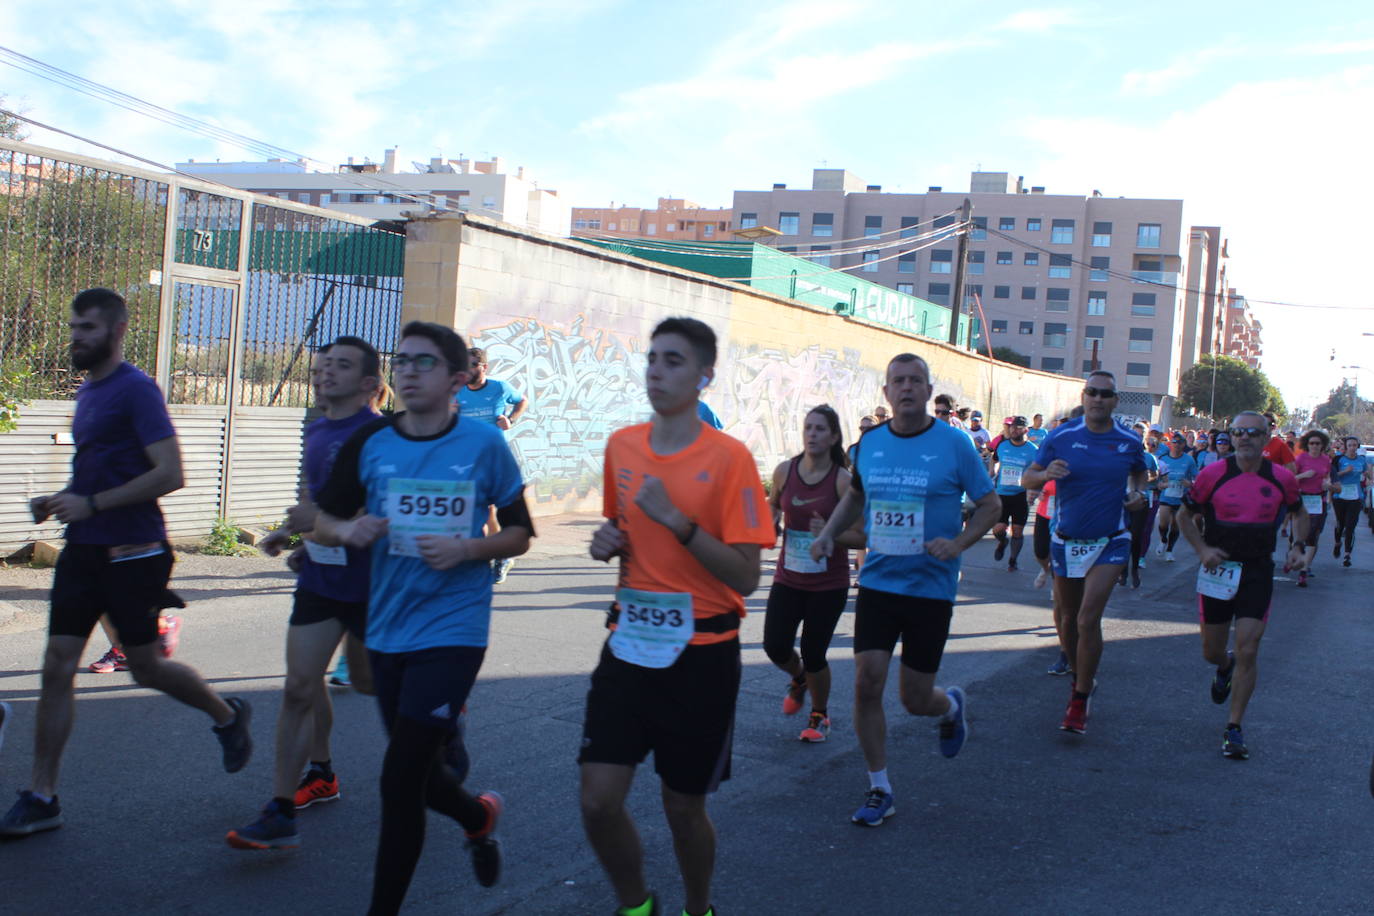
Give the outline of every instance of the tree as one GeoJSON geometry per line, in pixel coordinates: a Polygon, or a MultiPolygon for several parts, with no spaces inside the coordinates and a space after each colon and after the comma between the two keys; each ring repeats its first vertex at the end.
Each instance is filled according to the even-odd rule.
{"type": "Polygon", "coordinates": [[[1209,417],[1215,422],[1219,419],[1227,419],[1244,410],[1268,410],[1276,403],[1281,407],[1284,399],[1259,371],[1252,369],[1239,359],[1225,355],[1207,354],[1181,376],[1179,388],[1178,406],[1209,417]]]}
{"type": "MultiPolygon", "coordinates": [[[[28,135],[23,129],[23,122],[11,115],[0,111],[0,137],[16,140],[26,140],[28,135]]],[[[0,94],[0,109],[10,109],[6,96],[0,94]]]]}
{"type": "Polygon", "coordinates": [[[1321,425],[1327,425],[1332,423],[1336,415],[1351,416],[1374,411],[1374,404],[1358,396],[1355,385],[1348,380],[1343,380],[1341,384],[1331,390],[1327,400],[1315,408],[1312,415],[1313,421],[1321,425]]]}
{"type": "Polygon", "coordinates": [[[995,359],[1027,368],[1031,368],[1031,358],[1007,346],[997,346],[992,349],[992,354],[995,359]]]}

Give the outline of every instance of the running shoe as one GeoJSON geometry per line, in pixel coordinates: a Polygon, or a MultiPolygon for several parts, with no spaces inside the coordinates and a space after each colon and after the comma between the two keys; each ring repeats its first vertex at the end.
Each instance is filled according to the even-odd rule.
{"type": "Polygon", "coordinates": [[[171,658],[179,645],[179,632],[181,628],[182,621],[180,617],[172,615],[164,615],[158,617],[158,629],[159,647],[161,654],[164,658],[171,658]]]}
{"type": "Polygon", "coordinates": [[[31,791],[23,790],[18,793],[19,799],[0,821],[0,836],[21,837],[63,826],[63,819],[57,797],[46,803],[37,798],[31,791]]]}
{"type": "Polygon", "coordinates": [[[312,767],[303,778],[294,795],[294,803],[297,810],[302,810],[315,804],[341,799],[337,774],[326,774],[322,771],[312,767]]]}
{"type": "Polygon", "coordinates": [[[1147,568],[1146,558],[1142,554],[1142,557],[1138,560],[1137,564],[1137,568],[1142,570],[1147,568]]]}
{"type": "Polygon", "coordinates": [[[1176,561],[1172,548],[1166,551],[1165,558],[1166,562],[1172,563],[1176,561]]]}
{"type": "Polygon", "coordinates": [[[1165,546],[1162,542],[1161,544],[1156,545],[1155,553],[1157,557],[1163,557],[1165,553],[1165,546]]]}
{"type": "Polygon", "coordinates": [[[1241,760],[1249,759],[1249,750],[1245,744],[1241,727],[1228,725],[1223,737],[1222,752],[1223,756],[1230,759],[1241,760]]]}
{"type": "Polygon", "coordinates": [[[1352,566],[1351,558],[1351,554],[1347,553],[1344,558],[1342,563],[1343,567],[1348,568],[1352,566]]]}
{"type": "Polygon", "coordinates": [[[514,564],[514,560],[510,558],[507,558],[493,561],[493,582],[496,584],[501,584],[505,582],[508,576],[510,570],[514,564]]]}
{"type": "Polygon", "coordinates": [[[1018,565],[1016,559],[1008,560],[1007,570],[1010,572],[1014,572],[1018,571],[1018,565]]]}
{"type": "Polygon", "coordinates": [[[1070,673],[1071,668],[1065,653],[1061,650],[1055,663],[1048,668],[1046,673],[1055,676],[1062,676],[1070,673]]]}
{"type": "Polygon", "coordinates": [[[660,916],[660,910],[658,901],[655,892],[651,891],[645,901],[638,906],[630,908],[624,907],[618,907],[615,912],[615,916],[660,916]],[[646,914],[641,912],[646,904],[649,908],[646,914]]]}
{"type": "Polygon", "coordinates": [[[1235,664],[1234,653],[1228,651],[1228,664],[1224,671],[1218,666],[1210,688],[1212,702],[1219,705],[1225,702],[1231,693],[1233,676],[1235,664]]]}
{"type": "Polygon", "coordinates": [[[1333,558],[1340,558],[1340,541],[1338,538],[1336,542],[1333,546],[1332,554],[1333,558]]]}
{"type": "Polygon", "coordinates": [[[994,561],[1000,562],[1003,558],[1006,552],[1008,544],[1005,540],[998,539],[994,554],[994,561]]]}
{"type": "Polygon", "coordinates": [[[3,748],[5,729],[11,714],[11,708],[9,704],[0,700],[0,748],[3,748]]]}
{"type": "Polygon", "coordinates": [[[1075,696],[1071,696],[1064,718],[1059,727],[1064,731],[1076,734],[1085,734],[1088,715],[1089,698],[1079,698],[1075,696]]]}
{"type": "Polygon", "coordinates": [[[226,836],[226,843],[233,848],[244,850],[264,850],[298,848],[300,844],[296,827],[296,819],[281,812],[277,800],[273,799],[263,809],[259,818],[251,824],[237,830],[230,830],[226,836]]]}
{"type": "Polygon", "coordinates": [[[101,658],[89,666],[90,671],[103,674],[129,670],[127,660],[123,653],[116,647],[111,647],[101,658]]]}
{"type": "Polygon", "coordinates": [[[1124,567],[1118,579],[1118,586],[1125,587],[1128,583],[1128,572],[1124,567]]]}
{"type": "Polygon", "coordinates": [[[493,835],[504,808],[503,796],[494,791],[484,791],[477,796],[477,800],[487,810],[487,823],[476,833],[467,833],[468,847],[471,853],[474,872],[479,884],[484,887],[492,887],[499,880],[501,868],[501,856],[499,840],[493,835]]]}
{"type": "Polygon", "coordinates": [[[1308,588],[1308,573],[1305,571],[1300,571],[1298,579],[1297,586],[1301,588],[1308,588]]]}
{"type": "Polygon", "coordinates": [[[894,795],[880,788],[874,787],[868,791],[864,805],[857,810],[851,817],[851,822],[857,825],[876,827],[881,825],[885,819],[895,814],[894,795]]]}
{"type": "Polygon", "coordinates": [[[240,771],[248,762],[252,754],[253,744],[249,727],[251,721],[252,707],[246,700],[236,697],[230,697],[225,701],[236,713],[234,720],[224,726],[211,726],[222,746],[223,754],[223,765],[226,772],[232,773],[240,771]]]}
{"type": "Polygon", "coordinates": [[[799,680],[794,678],[790,682],[782,702],[782,711],[784,715],[790,716],[799,712],[803,705],[807,690],[805,678],[799,680]]]}
{"type": "Polygon", "coordinates": [[[1132,588],[1137,589],[1141,588],[1141,578],[1139,569],[1137,568],[1131,570],[1131,582],[1132,588]]]}
{"type": "Polygon", "coordinates": [[[968,733],[966,718],[966,699],[963,690],[957,686],[948,688],[946,692],[951,699],[958,704],[957,714],[951,719],[941,717],[938,727],[940,752],[947,758],[952,758],[958,755],[966,741],[968,733]]]}
{"type": "Polygon", "coordinates": [[[1041,569],[1037,575],[1033,583],[1033,587],[1038,589],[1043,587],[1046,583],[1048,576],[1045,570],[1041,569]]]}
{"type": "Polygon", "coordinates": [[[830,720],[823,712],[812,711],[809,716],[808,725],[800,732],[799,741],[810,743],[820,743],[826,741],[830,730],[830,720]]]}
{"type": "Polygon", "coordinates": [[[346,653],[341,653],[335,668],[329,679],[330,684],[338,686],[351,686],[351,682],[346,653]]]}

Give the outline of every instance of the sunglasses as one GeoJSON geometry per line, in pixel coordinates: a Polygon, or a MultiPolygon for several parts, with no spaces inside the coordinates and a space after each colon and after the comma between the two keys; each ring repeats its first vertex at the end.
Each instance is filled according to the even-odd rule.
{"type": "Polygon", "coordinates": [[[937,409],[934,413],[938,416],[949,416],[952,411],[945,409],[937,409]]]}
{"type": "Polygon", "coordinates": [[[1086,386],[1083,390],[1084,394],[1090,397],[1099,397],[1105,399],[1113,398],[1117,396],[1117,391],[1113,388],[1101,388],[1090,386],[1086,386]]]}
{"type": "Polygon", "coordinates": [[[1242,438],[1256,438],[1268,436],[1268,430],[1264,428],[1247,427],[1249,428],[1231,428],[1230,433],[1233,438],[1239,437],[1242,438]]]}

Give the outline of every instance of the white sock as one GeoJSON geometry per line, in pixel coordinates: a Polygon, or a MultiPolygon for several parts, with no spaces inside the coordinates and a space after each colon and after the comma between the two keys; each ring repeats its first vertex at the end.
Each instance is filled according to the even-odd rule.
{"type": "Polygon", "coordinates": [[[947,690],[945,692],[950,704],[949,710],[941,717],[942,721],[949,722],[954,721],[959,714],[960,704],[955,695],[947,690]]]}
{"type": "Polygon", "coordinates": [[[889,794],[893,793],[888,777],[886,768],[881,770],[869,772],[870,787],[880,789],[889,794]]]}

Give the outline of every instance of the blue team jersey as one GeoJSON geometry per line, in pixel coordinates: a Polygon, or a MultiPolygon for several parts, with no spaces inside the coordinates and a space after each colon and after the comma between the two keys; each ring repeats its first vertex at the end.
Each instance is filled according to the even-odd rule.
{"type": "MultiPolygon", "coordinates": [[[[1158,461],[1156,457],[1147,450],[1141,451],[1145,461],[1147,471],[1152,474],[1157,474],[1159,470],[1158,461]]],[[[1146,494],[1148,505],[1152,506],[1158,501],[1158,492],[1153,489],[1147,489],[1146,494]]],[[[1129,484],[1127,488],[1129,491],[1129,484]]]]}
{"type": "Polygon", "coordinates": [[[996,480],[996,492],[1000,495],[1014,495],[1025,491],[1020,482],[1021,473],[1035,460],[1038,449],[1034,444],[1028,441],[1019,446],[1014,445],[1010,440],[1005,439],[997,445],[998,470],[996,480]]]}
{"type": "Polygon", "coordinates": [[[1365,489],[1363,484],[1363,480],[1369,463],[1368,457],[1362,454],[1352,459],[1343,455],[1338,457],[1333,463],[1332,470],[1332,480],[1341,486],[1341,491],[1332,495],[1336,498],[1344,500],[1363,499],[1365,489]],[[1354,470],[1342,476],[1340,472],[1354,467],[1354,470]]]}
{"type": "Polygon", "coordinates": [[[1175,458],[1167,454],[1157,458],[1159,472],[1169,474],[1161,493],[1161,504],[1171,506],[1181,505],[1182,499],[1192,480],[1196,478],[1199,468],[1193,456],[1185,452],[1182,456],[1175,458]]]}
{"type": "Polygon", "coordinates": [[[898,435],[887,422],[864,433],[856,447],[856,465],[852,485],[864,495],[864,529],[869,539],[868,552],[860,574],[861,587],[897,594],[951,602],[956,597],[960,560],[939,561],[926,554],[921,544],[934,538],[955,538],[962,530],[962,505],[964,494],[977,501],[994,489],[983,462],[966,433],[937,420],[917,434],[898,435]],[[900,524],[915,532],[916,552],[884,552],[885,541],[899,540],[891,535],[902,530],[900,524]]]}
{"type": "Polygon", "coordinates": [[[723,429],[723,423],[711,407],[705,401],[699,400],[697,410],[699,418],[713,428],[718,430],[723,429]]]}
{"type": "Polygon", "coordinates": [[[1056,531],[1067,539],[1094,539],[1114,535],[1125,528],[1123,501],[1130,474],[1146,469],[1143,442],[1128,429],[1115,422],[1106,432],[1096,433],[1088,429],[1080,418],[1051,431],[1034,462],[1045,469],[1053,460],[1062,459],[1069,465],[1069,475],[1058,480],[1056,486],[1056,531]]]}
{"type": "Polygon", "coordinates": [[[498,416],[508,416],[524,399],[515,388],[505,381],[487,378],[480,389],[474,390],[464,385],[454,397],[462,415],[470,419],[494,425],[498,416]]]}
{"type": "Polygon", "coordinates": [[[1034,445],[1038,448],[1043,442],[1048,435],[1049,430],[1042,428],[1031,427],[1027,429],[1026,438],[1034,445]]]}
{"type": "Polygon", "coordinates": [[[371,546],[370,597],[366,643],[370,650],[395,653],[450,646],[483,646],[487,645],[493,580],[488,561],[469,561],[449,570],[435,570],[418,557],[395,552],[407,550],[402,526],[424,526],[434,533],[443,533],[447,524],[457,536],[481,538],[488,505],[504,507],[522,502],[523,482],[517,465],[500,429],[459,415],[442,433],[426,438],[412,438],[402,433],[394,418],[386,418],[362,428],[341,448],[328,481],[316,500],[323,510],[339,518],[350,518],[361,508],[390,522],[389,532],[371,546]]]}

